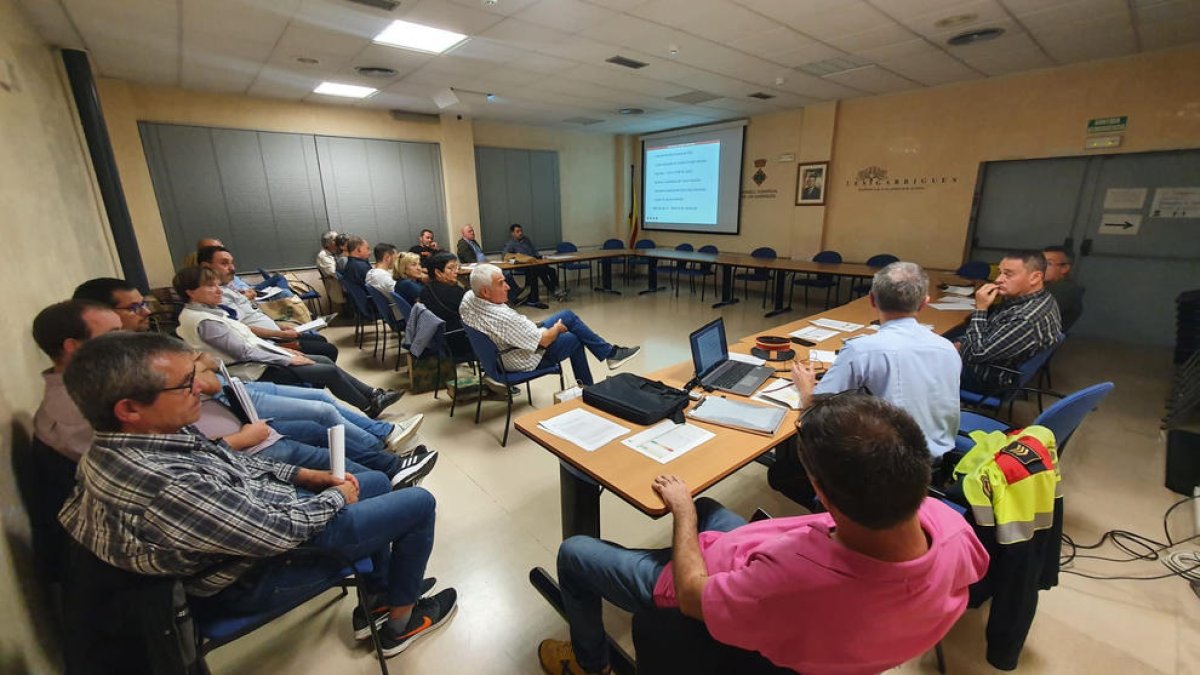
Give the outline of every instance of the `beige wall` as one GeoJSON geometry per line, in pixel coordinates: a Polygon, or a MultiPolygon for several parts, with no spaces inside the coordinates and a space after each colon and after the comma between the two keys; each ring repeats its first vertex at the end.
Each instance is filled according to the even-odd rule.
{"type": "Polygon", "coordinates": [[[1200,47],[1194,47],[997,78],[899,94],[844,101],[839,106],[828,197],[825,245],[858,262],[883,251],[933,267],[954,268],[962,262],[974,189],[980,164],[992,160],[1083,155],[1088,119],[1126,114],[1130,125],[1118,153],[1200,147],[1200,47]],[[886,169],[889,177],[938,179],[937,184],[914,185],[923,189],[861,191],[851,183],[860,171],[872,165],[886,169]]]}
{"type": "MultiPolygon", "coordinates": [[[[622,216],[617,213],[613,196],[617,190],[613,168],[619,161],[618,148],[612,135],[576,132],[476,121],[474,125],[474,144],[481,146],[557,151],[559,156],[562,232],[563,239],[581,247],[597,246],[614,234],[616,225],[622,216]]],[[[540,246],[550,246],[553,242],[538,242],[540,246]]]]}
{"type": "Polygon", "coordinates": [[[115,275],[118,267],[84,149],[82,136],[60,74],[61,60],[37,35],[12,0],[0,0],[0,58],[14,66],[16,91],[0,91],[0,189],[0,207],[9,248],[16,253],[0,270],[0,285],[10,290],[5,299],[7,320],[0,325],[0,343],[6,345],[4,375],[0,380],[0,416],[3,426],[0,448],[0,504],[5,537],[0,542],[0,616],[4,616],[4,630],[0,631],[0,672],[54,672],[46,646],[52,638],[44,615],[30,610],[48,603],[34,583],[27,520],[11,469],[14,453],[26,451],[32,427],[31,418],[43,393],[39,372],[50,365],[29,336],[32,318],[42,307],[69,297],[76,285],[89,277],[115,275]]]}

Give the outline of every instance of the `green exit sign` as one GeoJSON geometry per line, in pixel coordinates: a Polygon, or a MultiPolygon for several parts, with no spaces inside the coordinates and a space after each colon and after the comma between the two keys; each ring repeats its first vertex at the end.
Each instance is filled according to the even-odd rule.
{"type": "Polygon", "coordinates": [[[1125,131],[1127,127],[1128,116],[1117,116],[1115,117],[1097,118],[1089,120],[1087,130],[1089,134],[1125,131]]]}

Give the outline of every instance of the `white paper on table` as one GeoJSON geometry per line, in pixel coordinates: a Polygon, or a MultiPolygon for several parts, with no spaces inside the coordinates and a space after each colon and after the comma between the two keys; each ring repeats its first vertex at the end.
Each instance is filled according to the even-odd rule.
{"type": "Polygon", "coordinates": [[[957,296],[963,296],[968,297],[973,296],[976,290],[973,286],[958,286],[950,285],[945,288],[944,291],[949,294],[957,296]]]}
{"type": "Polygon", "coordinates": [[[809,361],[817,361],[830,364],[834,363],[837,357],[836,351],[825,350],[809,349],[809,361]]]}
{"type": "Polygon", "coordinates": [[[938,302],[936,303],[932,303],[928,306],[937,310],[950,311],[971,311],[975,308],[973,303],[969,305],[964,303],[944,302],[938,302]]]}
{"type": "MultiPolygon", "coordinates": [[[[864,328],[871,331],[877,331],[881,329],[881,324],[876,323],[874,324],[869,324],[864,328]]],[[[926,323],[921,325],[927,325],[926,323]]]]}
{"type": "Polygon", "coordinates": [[[960,304],[974,308],[975,302],[974,297],[963,297],[951,295],[947,295],[938,298],[937,302],[944,304],[960,304]]]}
{"type": "Polygon", "coordinates": [[[344,444],[345,434],[345,426],[341,424],[328,428],[328,443],[330,458],[330,470],[332,475],[339,480],[345,478],[345,448],[344,444]]]}
{"type": "Polygon", "coordinates": [[[715,436],[712,432],[691,424],[677,424],[667,419],[623,441],[623,444],[656,461],[664,464],[680,456],[715,436]]]}
{"type": "Polygon", "coordinates": [[[733,352],[729,352],[728,355],[729,360],[748,363],[757,366],[761,366],[766,363],[765,359],[759,358],[752,355],[733,352]]]}
{"type": "Polygon", "coordinates": [[[568,441],[587,451],[591,452],[629,432],[629,429],[581,408],[577,408],[540,422],[538,426],[551,434],[568,441]]]}
{"type": "Polygon", "coordinates": [[[478,263],[461,263],[459,269],[465,271],[472,271],[476,267],[478,263]]]}
{"type": "Polygon", "coordinates": [[[848,322],[825,318],[818,318],[809,322],[815,325],[843,332],[850,332],[864,328],[863,324],[848,322]]]}
{"type": "Polygon", "coordinates": [[[823,341],[837,335],[839,331],[831,329],[813,326],[809,326],[790,333],[790,336],[810,341],[815,343],[823,341]]]}
{"type": "Polygon", "coordinates": [[[256,292],[256,301],[264,301],[269,299],[282,292],[283,289],[277,286],[272,286],[256,292]]]}
{"type": "Polygon", "coordinates": [[[544,256],[544,259],[549,260],[564,260],[576,258],[576,254],[558,254],[556,255],[548,255],[544,256]]]}
{"type": "Polygon", "coordinates": [[[776,378],[750,399],[783,406],[795,410],[801,409],[801,398],[798,390],[790,379],[776,378]]]}

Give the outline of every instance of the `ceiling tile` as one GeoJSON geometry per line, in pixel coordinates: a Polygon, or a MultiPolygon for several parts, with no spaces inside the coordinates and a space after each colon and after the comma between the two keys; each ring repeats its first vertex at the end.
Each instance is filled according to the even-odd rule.
{"type": "Polygon", "coordinates": [[[896,19],[916,32],[927,37],[949,36],[969,30],[1005,24],[1004,27],[1011,32],[1019,31],[1019,27],[1008,27],[1012,22],[1007,10],[995,0],[972,0],[950,4],[942,4],[929,12],[898,15],[896,19]],[[973,15],[977,17],[972,21],[955,25],[949,28],[936,26],[937,22],[951,17],[973,15]]]}
{"type": "Polygon", "coordinates": [[[515,16],[520,19],[568,33],[577,33],[595,23],[611,18],[615,14],[610,10],[588,4],[579,0],[541,0],[541,1],[519,12],[515,16]]]}
{"type": "Polygon", "coordinates": [[[1138,30],[1144,49],[1160,49],[1195,42],[1200,42],[1200,20],[1187,22],[1179,21],[1170,21],[1146,23],[1139,24],[1138,30]]]}
{"type": "Polygon", "coordinates": [[[885,64],[888,69],[929,86],[932,86],[981,77],[980,73],[940,50],[932,52],[888,59],[885,64]]]}
{"type": "Polygon", "coordinates": [[[651,0],[587,0],[591,4],[596,5],[620,12],[627,12],[648,3],[651,0]]]}
{"type": "Polygon", "coordinates": [[[474,8],[452,3],[447,0],[420,0],[405,12],[404,9],[408,4],[402,5],[400,19],[468,35],[476,35],[502,20],[502,16],[479,9],[482,3],[477,3],[474,8]]]}
{"type": "Polygon", "coordinates": [[[801,44],[790,50],[773,54],[768,57],[771,61],[791,68],[845,55],[843,51],[837,49],[819,42],[811,42],[806,44],[801,44]]]}
{"type": "Polygon", "coordinates": [[[583,29],[579,35],[604,43],[625,47],[635,47],[643,51],[655,51],[660,48],[665,53],[667,46],[677,41],[678,32],[651,21],[625,14],[618,14],[583,29]]]}
{"type": "Polygon", "coordinates": [[[718,42],[729,42],[768,31],[777,26],[774,22],[741,6],[722,0],[654,0],[630,12],[637,16],[718,42]]]}
{"type": "Polygon", "coordinates": [[[943,53],[941,49],[933,45],[922,37],[908,41],[859,51],[855,54],[879,63],[886,63],[890,59],[928,54],[939,54],[943,53]]]}
{"type": "Polygon", "coordinates": [[[330,0],[303,0],[293,19],[336,32],[361,36],[369,40],[386,28],[396,18],[392,13],[342,1],[335,2],[330,0]]]}
{"type": "Polygon", "coordinates": [[[836,48],[853,53],[859,53],[863,51],[908,42],[918,37],[912,31],[900,24],[893,22],[889,22],[871,30],[837,37],[828,37],[826,42],[836,48]]]}
{"type": "Polygon", "coordinates": [[[282,0],[268,4],[247,3],[240,0],[178,0],[182,13],[182,29],[185,40],[189,33],[203,33],[239,40],[260,42],[270,46],[277,42],[299,5],[301,0],[282,0]],[[229,16],[238,15],[238,21],[230,21],[229,16]]]}
{"type": "Polygon", "coordinates": [[[822,40],[828,40],[833,37],[860,33],[896,24],[891,18],[873,7],[864,3],[848,3],[838,6],[836,10],[830,10],[814,7],[810,7],[808,3],[796,3],[803,8],[796,18],[787,23],[808,36],[822,40]]]}
{"type": "Polygon", "coordinates": [[[51,45],[61,48],[80,49],[86,49],[83,38],[75,29],[63,5],[58,2],[47,2],[40,0],[18,0],[18,3],[30,20],[35,29],[44,40],[51,45]]]}
{"type": "Polygon", "coordinates": [[[869,66],[826,76],[824,79],[858,89],[873,93],[884,93],[904,90],[919,87],[920,84],[896,74],[875,66],[869,66]]]}
{"type": "Polygon", "coordinates": [[[825,78],[820,78],[804,73],[793,71],[787,75],[783,84],[775,86],[779,89],[795,94],[807,97],[824,100],[856,97],[862,95],[865,91],[825,78]]]}
{"type": "Polygon", "coordinates": [[[1168,0],[1152,4],[1135,4],[1139,21],[1152,22],[1184,21],[1192,23],[1200,20],[1200,1],[1194,0],[1168,0]]]}
{"type": "Polygon", "coordinates": [[[486,12],[503,16],[511,16],[523,10],[539,0],[503,0],[494,4],[489,6],[484,4],[481,0],[448,0],[454,4],[475,9],[481,9],[486,12]]]}
{"type": "Polygon", "coordinates": [[[286,54],[293,57],[309,56],[318,53],[327,56],[334,55],[345,58],[353,57],[370,44],[370,38],[356,34],[343,32],[301,21],[293,21],[287,27],[276,46],[275,54],[286,54]]]}
{"type": "Polygon", "coordinates": [[[1068,2],[1054,4],[1046,2],[1028,5],[1032,8],[1025,11],[1012,11],[1027,27],[1040,26],[1047,27],[1114,14],[1123,14],[1128,17],[1128,6],[1126,0],[1075,0],[1068,2]]]}

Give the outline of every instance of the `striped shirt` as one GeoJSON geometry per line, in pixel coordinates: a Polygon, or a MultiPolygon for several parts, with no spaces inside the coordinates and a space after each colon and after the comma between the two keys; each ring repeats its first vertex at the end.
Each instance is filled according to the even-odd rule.
{"type": "Polygon", "coordinates": [[[99,432],[79,467],[77,487],[58,517],[71,536],[107,563],[139,574],[180,577],[189,595],[212,596],[248,571],[258,560],[290,550],[322,531],[346,503],[342,493],[331,487],[313,496],[301,496],[291,482],[299,468],[232,452],[226,445],[203,439],[193,427],[186,427],[176,434],[158,435],[99,432]]]}
{"type": "Polygon", "coordinates": [[[1002,372],[988,367],[994,365],[1015,369],[1023,362],[1054,344],[1063,329],[1058,307],[1053,297],[1045,289],[1015,298],[1006,298],[1004,302],[988,311],[975,310],[972,314],[961,342],[961,353],[965,366],[981,381],[999,384],[1002,372]]]}

